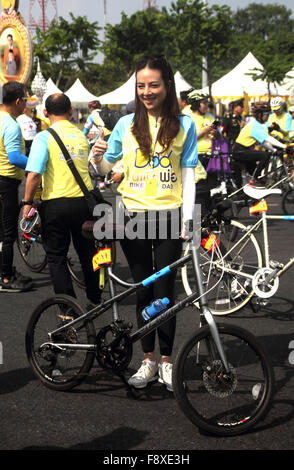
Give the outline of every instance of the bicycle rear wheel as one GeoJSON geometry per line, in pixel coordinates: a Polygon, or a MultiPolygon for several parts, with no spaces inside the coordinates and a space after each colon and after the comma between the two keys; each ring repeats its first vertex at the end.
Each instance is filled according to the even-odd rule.
{"type": "Polygon", "coordinates": [[[263,349],[252,334],[236,326],[219,324],[218,327],[221,340],[230,369],[227,374],[217,351],[208,326],[202,328],[183,345],[178,354],[173,369],[173,385],[175,397],[182,411],[191,422],[200,428],[210,433],[222,436],[232,436],[246,432],[264,417],[269,408],[271,402],[274,380],[273,369],[263,349]]]}
{"type": "MultiPolygon", "coordinates": [[[[262,254],[258,243],[256,239],[253,235],[248,233],[246,227],[242,224],[236,221],[231,221],[229,227],[225,224],[220,224],[218,230],[213,232],[216,236],[218,241],[218,245],[214,251],[210,252],[201,246],[199,251],[200,265],[203,275],[203,281],[205,285],[206,296],[211,313],[215,315],[226,315],[237,311],[244,307],[250,300],[254,294],[251,280],[246,275],[253,275],[258,269],[262,267],[262,254]],[[230,234],[231,232],[233,240],[231,240],[230,234]],[[238,231],[233,230],[236,227],[238,231]]],[[[192,261],[184,266],[181,271],[183,285],[187,295],[197,291],[197,286],[192,261]]],[[[199,303],[195,301],[194,305],[199,309],[199,303]]],[[[188,245],[184,254],[188,254],[189,247],[188,245]]]]}
{"type": "Polygon", "coordinates": [[[70,322],[85,313],[76,300],[66,295],[59,295],[46,300],[36,307],[29,321],[26,332],[26,351],[29,362],[35,375],[40,379],[43,384],[52,389],[64,391],[69,390],[81,383],[87,376],[92,366],[95,356],[94,350],[90,351],[82,348],[78,348],[79,345],[90,345],[95,343],[95,330],[93,324],[89,321],[77,323],[71,327],[70,322]],[[63,331],[55,334],[50,338],[50,333],[60,327],[69,324],[63,331]],[[56,343],[73,345],[73,349],[55,346],[56,343]]]}

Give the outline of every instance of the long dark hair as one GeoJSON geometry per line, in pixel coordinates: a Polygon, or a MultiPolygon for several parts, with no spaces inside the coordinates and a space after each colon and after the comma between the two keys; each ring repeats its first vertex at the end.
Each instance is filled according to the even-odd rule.
{"type": "MultiPolygon", "coordinates": [[[[165,152],[169,147],[172,141],[178,133],[180,127],[179,110],[179,106],[176,94],[174,76],[171,67],[164,56],[156,56],[144,55],[138,59],[136,66],[136,73],[146,67],[153,69],[161,70],[161,75],[166,87],[167,95],[163,103],[161,124],[157,136],[157,140],[162,147],[162,152],[165,152]]],[[[137,83],[136,81],[135,102],[135,113],[134,122],[132,128],[132,132],[135,137],[144,156],[149,157],[151,152],[152,140],[149,127],[148,114],[144,105],[139,99],[137,91],[137,83]]]]}

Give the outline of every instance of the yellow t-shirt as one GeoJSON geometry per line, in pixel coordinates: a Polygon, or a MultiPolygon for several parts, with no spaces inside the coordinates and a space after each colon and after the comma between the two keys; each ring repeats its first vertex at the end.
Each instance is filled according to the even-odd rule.
{"type": "MultiPolygon", "coordinates": [[[[196,130],[197,132],[204,128],[205,127],[212,124],[215,120],[215,119],[211,114],[207,113],[204,115],[200,115],[193,112],[191,116],[196,126],[196,130]]],[[[212,136],[208,134],[205,135],[197,138],[198,146],[198,152],[199,154],[210,153],[211,151],[212,140],[212,136]]]]}
{"type": "Polygon", "coordinates": [[[25,145],[24,140],[22,136],[21,129],[19,125],[15,119],[8,113],[4,111],[0,111],[0,175],[3,176],[20,180],[22,180],[24,176],[24,170],[10,163],[8,157],[7,153],[14,152],[20,152],[25,156],[25,145]]]}
{"type": "Polygon", "coordinates": [[[275,114],[277,113],[272,113],[269,117],[267,123],[268,127],[269,126],[274,122],[279,125],[280,128],[287,132],[287,135],[283,135],[282,133],[275,130],[271,132],[271,135],[276,138],[286,140],[284,141],[289,141],[289,133],[292,129],[292,116],[288,113],[285,112],[280,115],[275,114]]]}
{"type": "MultiPolygon", "coordinates": [[[[46,200],[65,197],[82,197],[83,193],[75,179],[67,163],[59,146],[52,135],[47,131],[43,131],[36,136],[33,142],[30,153],[26,171],[38,173],[42,175],[42,200],[46,200]]],[[[61,138],[85,184],[89,190],[93,189],[88,169],[88,162],[89,146],[86,138],[82,132],[73,124],[66,120],[62,120],[57,122],[52,126],[61,138]]]]}
{"type": "Polygon", "coordinates": [[[122,159],[124,171],[124,178],[118,189],[122,196],[127,209],[131,211],[159,210],[174,209],[182,206],[182,190],[181,167],[195,167],[197,163],[197,139],[195,126],[191,118],[185,115],[180,115],[180,129],[168,150],[164,154],[160,145],[157,141],[157,134],[160,127],[160,117],[157,121],[154,117],[149,116],[149,127],[153,142],[151,155],[147,158],[143,155],[135,138],[132,133],[132,127],[134,114],[124,116],[119,120],[114,129],[108,142],[108,149],[104,156],[107,161],[114,163],[122,159]]]}

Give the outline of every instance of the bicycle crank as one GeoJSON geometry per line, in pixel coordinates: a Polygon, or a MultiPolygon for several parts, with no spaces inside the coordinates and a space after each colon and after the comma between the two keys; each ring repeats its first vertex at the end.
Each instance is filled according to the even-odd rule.
{"type": "Polygon", "coordinates": [[[277,291],[279,287],[279,278],[276,274],[276,270],[269,268],[262,268],[257,270],[253,278],[252,283],[252,287],[254,291],[255,295],[261,298],[268,298],[273,296],[277,291]]]}
{"type": "Polygon", "coordinates": [[[132,357],[132,344],[129,337],[129,328],[123,327],[117,322],[101,329],[96,338],[96,358],[101,367],[105,369],[110,369],[116,372],[125,370],[127,367],[132,357]]]}

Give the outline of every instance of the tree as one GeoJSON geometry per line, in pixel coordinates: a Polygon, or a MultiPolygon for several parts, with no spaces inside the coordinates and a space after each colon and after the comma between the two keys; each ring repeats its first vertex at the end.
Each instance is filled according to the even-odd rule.
{"type": "Polygon", "coordinates": [[[134,65],[138,57],[145,53],[156,54],[163,53],[164,49],[160,26],[161,14],[156,10],[151,8],[146,10],[137,12],[129,17],[124,13],[122,13],[121,23],[113,26],[109,24],[106,27],[106,40],[101,49],[105,56],[106,62],[112,61],[116,63],[118,68],[123,70],[126,75],[126,79],[130,77],[134,70],[134,65]]]}
{"type": "Polygon", "coordinates": [[[236,58],[241,51],[243,57],[250,50],[262,64],[263,69],[253,71],[250,75],[255,79],[260,79],[265,80],[268,84],[268,90],[270,83],[276,83],[280,84],[283,80],[286,73],[293,67],[294,45],[294,21],[291,17],[292,11],[281,5],[274,4],[270,5],[261,5],[253,3],[244,9],[238,9],[234,16],[236,24],[235,25],[234,45],[231,49],[235,48],[236,58]]]}
{"type": "Polygon", "coordinates": [[[283,5],[273,4],[264,5],[256,3],[252,3],[243,9],[238,9],[234,15],[235,23],[235,30],[237,34],[244,33],[252,36],[256,38],[260,38],[265,41],[271,36],[285,32],[294,32],[294,21],[291,17],[292,11],[284,6],[283,5]]]}
{"type": "Polygon", "coordinates": [[[65,87],[67,80],[86,68],[93,59],[98,50],[100,43],[98,36],[99,27],[97,22],[89,23],[86,17],[76,17],[70,12],[71,22],[60,17],[58,21],[53,22],[48,30],[42,33],[38,28],[34,40],[34,54],[39,57],[42,70],[44,75],[52,77],[55,81],[57,86],[63,85],[65,87]]]}
{"type": "Polygon", "coordinates": [[[192,84],[197,87],[201,87],[201,74],[203,67],[202,57],[206,56],[207,64],[208,81],[210,85],[215,78],[220,70],[224,70],[228,47],[232,33],[232,25],[231,12],[228,6],[219,7],[215,5],[209,8],[201,0],[178,0],[177,3],[172,3],[171,10],[169,15],[165,9],[166,19],[164,23],[167,37],[166,44],[168,44],[167,55],[177,69],[181,70],[186,79],[192,84]]]}

